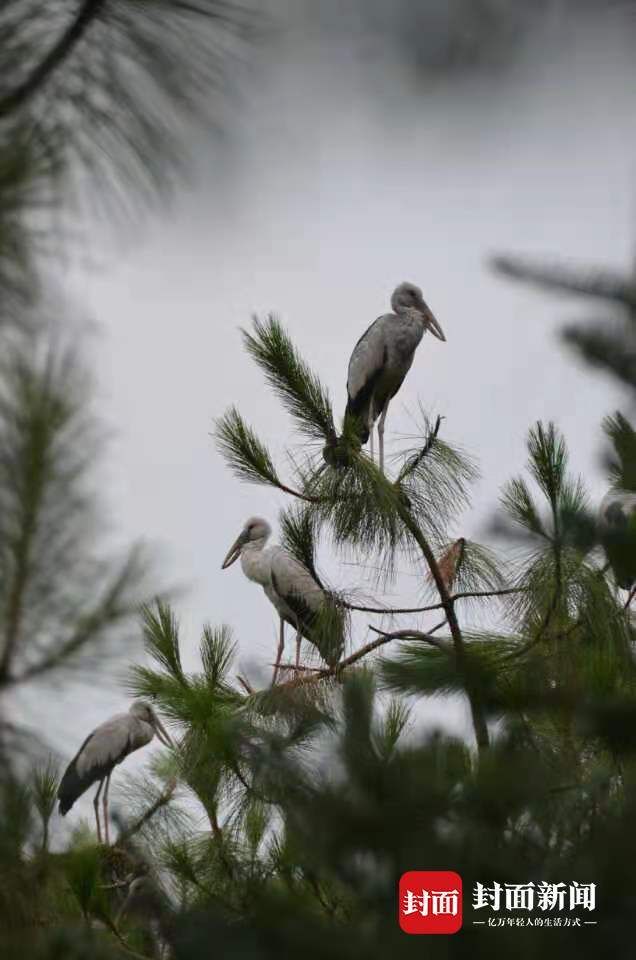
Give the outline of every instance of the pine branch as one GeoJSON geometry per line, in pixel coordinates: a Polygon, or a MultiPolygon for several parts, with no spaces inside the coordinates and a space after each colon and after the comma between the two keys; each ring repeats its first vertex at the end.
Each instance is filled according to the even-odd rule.
{"type": "Polygon", "coordinates": [[[279,321],[271,315],[264,322],[254,317],[253,332],[243,331],[244,342],[249,353],[264,372],[268,382],[298,425],[300,430],[311,440],[334,443],[336,439],[332,410],[328,392],[301,357],[279,321]]]}
{"type": "MultiPolygon", "coordinates": [[[[437,646],[439,641],[432,639],[431,635],[446,625],[447,621],[446,618],[425,633],[411,630],[394,632],[394,634],[384,633],[371,626],[370,629],[382,635],[377,640],[366,644],[332,667],[322,669],[306,668],[300,670],[307,675],[274,686],[274,691],[304,686],[332,677],[338,678],[342,672],[362,659],[379,647],[397,638],[403,639],[402,633],[410,638],[426,640],[437,646]]],[[[295,669],[292,665],[287,669],[295,669]]]]}
{"type": "MultiPolygon", "coordinates": [[[[345,601],[338,601],[349,610],[371,613],[394,615],[426,612],[443,608],[444,604],[442,602],[415,608],[372,607],[352,604],[345,601]]],[[[516,587],[494,590],[468,591],[459,592],[450,596],[451,601],[467,598],[485,598],[503,596],[525,592],[525,587],[516,587]]]]}
{"type": "Polygon", "coordinates": [[[491,266],[498,272],[512,278],[562,292],[613,301],[632,308],[636,308],[636,288],[631,280],[624,279],[621,275],[605,271],[591,271],[585,274],[574,271],[566,267],[536,264],[519,258],[504,256],[498,256],[491,259],[491,266]]]}
{"type": "Polygon", "coordinates": [[[144,638],[147,651],[169,676],[180,684],[186,684],[186,679],[183,672],[180,655],[178,622],[169,605],[157,599],[154,608],[148,605],[142,608],[142,615],[144,638]]]}
{"type": "Polygon", "coordinates": [[[614,415],[604,418],[602,426],[604,432],[612,444],[613,454],[608,464],[612,480],[615,484],[623,489],[636,491],[636,433],[631,424],[619,410],[614,415]]]}
{"type": "Polygon", "coordinates": [[[281,541],[283,546],[308,570],[321,588],[326,589],[316,569],[315,556],[316,522],[315,515],[306,507],[284,510],[280,516],[281,541]]]}
{"type": "Polygon", "coordinates": [[[418,469],[422,462],[430,452],[438,436],[443,417],[438,415],[433,427],[429,429],[428,435],[423,445],[419,451],[406,460],[399,473],[395,482],[396,488],[410,475],[418,469]]]}
{"type": "Polygon", "coordinates": [[[385,632],[369,625],[369,629],[380,635],[381,639],[373,642],[357,653],[361,656],[383,644],[395,639],[402,640],[412,640],[426,642],[436,647],[449,655],[453,654],[453,647],[449,644],[432,636],[432,633],[439,629],[447,624],[447,620],[445,619],[430,630],[425,632],[408,628],[401,630],[390,632],[385,632]]]}
{"type": "Polygon", "coordinates": [[[426,539],[405,506],[399,505],[399,511],[405,526],[420,549],[435,583],[446,616],[453,641],[458,669],[466,684],[466,691],[469,701],[476,740],[479,751],[489,747],[489,738],[487,725],[483,711],[476,692],[472,689],[466,668],[464,642],[452,599],[445,582],[434,554],[426,539]]]}
{"type": "Polygon", "coordinates": [[[83,0],[73,20],[65,31],[49,52],[16,89],[0,100],[0,118],[5,117],[22,106],[37,93],[48,81],[52,75],[72,53],[91,25],[106,6],[107,0],[83,0]]]}
{"type": "Polygon", "coordinates": [[[279,477],[270,454],[255,432],[242,418],[236,407],[231,407],[224,416],[217,420],[214,436],[220,451],[234,474],[241,481],[250,483],[270,485],[291,496],[308,503],[318,503],[319,498],[296,490],[283,483],[279,477]]]}
{"type": "Polygon", "coordinates": [[[614,332],[604,324],[583,328],[568,325],[562,332],[563,339],[568,345],[574,346],[590,366],[603,368],[633,390],[636,386],[636,348],[633,338],[633,329],[626,332],[614,332]]]}
{"type": "Polygon", "coordinates": [[[172,778],[165,788],[159,795],[155,801],[145,810],[135,822],[123,830],[119,835],[116,842],[116,846],[127,842],[145,826],[156,814],[160,810],[169,803],[173,796],[177,785],[176,778],[172,778]]]}
{"type": "Polygon", "coordinates": [[[6,683],[17,685],[39,678],[67,665],[69,661],[103,636],[106,630],[111,628],[118,622],[137,612],[138,606],[137,598],[126,601],[126,595],[139,580],[141,569],[138,562],[138,552],[133,549],[117,574],[105,594],[92,611],[81,617],[75,629],[67,639],[53,646],[49,653],[26,668],[18,674],[7,679],[6,683]]]}

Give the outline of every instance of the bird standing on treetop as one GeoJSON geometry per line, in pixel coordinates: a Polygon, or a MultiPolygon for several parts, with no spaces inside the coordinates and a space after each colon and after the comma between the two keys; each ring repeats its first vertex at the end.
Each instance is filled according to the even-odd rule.
{"type": "Polygon", "coordinates": [[[63,817],[71,808],[75,802],[93,783],[100,782],[93,803],[95,812],[98,842],[102,842],[98,805],[100,794],[105,783],[103,802],[104,834],[106,844],[109,844],[108,821],[108,793],[112,771],[126,756],[150,742],[155,734],[164,745],[172,746],[172,740],[150,704],[142,700],[133,702],[128,712],[115,715],[99,726],[88,736],[67,768],[58,788],[59,811],[63,817]]]}
{"type": "Polygon", "coordinates": [[[598,525],[599,535],[617,584],[620,588],[632,592],[636,582],[636,493],[614,487],[604,496],[599,508],[598,525]]]}
{"type": "Polygon", "coordinates": [[[405,282],[397,286],[390,300],[394,312],[380,316],[366,331],[355,346],[349,362],[347,385],[348,398],[346,416],[355,418],[360,442],[364,445],[371,437],[371,454],[373,458],[373,427],[378,418],[379,458],[380,469],[384,470],[384,427],[389,404],[401,386],[413,362],[415,351],[427,329],[440,341],[446,340],[441,327],[423,298],[421,289],[412,283],[405,282]]]}
{"type": "Polygon", "coordinates": [[[224,559],[221,569],[226,569],[240,557],[242,569],[247,578],[261,585],[268,598],[279,613],[280,622],[279,643],[272,683],[276,681],[284,648],[284,624],[288,623],[296,629],[296,666],[299,666],[301,641],[303,637],[316,646],[324,660],[331,665],[337,662],[343,647],[343,622],[341,613],[308,569],[279,544],[265,548],[272,529],[264,518],[252,517],[246,523],[224,559]],[[323,616],[333,612],[333,617],[323,616]]]}

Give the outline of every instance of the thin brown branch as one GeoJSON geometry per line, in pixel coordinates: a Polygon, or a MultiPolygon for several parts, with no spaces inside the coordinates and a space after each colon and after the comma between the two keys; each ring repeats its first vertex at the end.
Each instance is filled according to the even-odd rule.
{"type": "Polygon", "coordinates": [[[239,674],[237,674],[237,680],[241,685],[248,695],[252,695],[255,693],[254,689],[248,681],[239,674]]]}
{"type": "Polygon", "coordinates": [[[117,840],[117,844],[127,841],[144,827],[155,815],[160,809],[170,802],[176,788],[177,783],[176,778],[172,778],[168,783],[165,789],[134,823],[121,832],[117,840]]]}
{"type": "Polygon", "coordinates": [[[387,615],[410,614],[442,609],[443,605],[440,603],[433,604],[422,607],[411,608],[369,607],[361,605],[350,604],[346,601],[341,601],[339,604],[349,610],[374,614],[387,615]]]}
{"type": "Polygon", "coordinates": [[[514,279],[563,292],[615,301],[633,307],[636,303],[636,290],[632,282],[620,275],[606,271],[590,271],[585,274],[563,267],[547,264],[538,264],[519,258],[504,256],[497,256],[490,261],[496,271],[514,279]]]}
{"type": "Polygon", "coordinates": [[[394,485],[398,487],[403,481],[407,477],[415,470],[430,451],[436,438],[437,438],[443,417],[438,415],[434,426],[430,432],[421,450],[404,465],[397,478],[394,485]]]}
{"type": "Polygon", "coordinates": [[[306,675],[277,685],[275,689],[289,689],[314,683],[327,678],[337,677],[346,669],[365,657],[379,647],[395,639],[418,639],[425,640],[439,647],[440,642],[432,638],[432,634],[443,627],[447,622],[446,618],[437,624],[426,633],[412,630],[397,631],[393,633],[384,633],[370,625],[370,629],[381,635],[378,639],[367,644],[357,650],[333,667],[321,669],[313,673],[308,672],[313,668],[305,668],[307,671],[306,675]]]}
{"type": "MultiPolygon", "coordinates": [[[[422,641],[430,644],[442,651],[448,654],[453,654],[453,648],[448,643],[431,636],[431,632],[424,632],[411,629],[407,629],[385,633],[369,624],[369,629],[375,633],[379,634],[382,639],[367,645],[368,649],[363,648],[365,653],[384,643],[390,642],[392,640],[411,640],[422,641]]],[[[444,620],[437,626],[440,627],[444,625],[448,622],[444,620]]]]}
{"type": "Polygon", "coordinates": [[[283,492],[308,503],[317,504],[321,502],[321,498],[307,494],[302,493],[284,484],[280,481],[273,484],[283,492]]]}
{"type": "MultiPolygon", "coordinates": [[[[279,670],[283,670],[305,672],[321,672],[322,668],[318,667],[310,667],[302,665],[288,664],[279,664],[278,667],[279,670]]],[[[270,664],[273,668],[277,664],[270,664]]]]}
{"type": "Polygon", "coordinates": [[[459,599],[471,598],[504,596],[524,592],[526,588],[520,587],[508,588],[494,590],[474,591],[465,591],[459,592],[451,596],[450,598],[453,602],[459,599]]]}
{"type": "Polygon", "coordinates": [[[66,30],[40,62],[17,87],[0,101],[0,117],[6,116],[18,109],[39,92],[55,72],[72,53],[85,34],[87,30],[106,5],[106,0],[85,0],[80,5],[75,17],[66,30]]]}
{"type": "Polygon", "coordinates": [[[427,564],[439,594],[442,607],[446,615],[453,642],[458,670],[464,678],[466,693],[469,701],[476,741],[479,751],[489,747],[489,735],[485,716],[477,695],[470,682],[466,666],[465,645],[454,607],[454,600],[447,587],[434,554],[428,542],[406,506],[398,503],[398,510],[405,526],[419,547],[427,564]]]}
{"type": "MultiPolygon", "coordinates": [[[[413,608],[371,607],[353,604],[346,601],[339,601],[339,604],[350,610],[368,613],[392,615],[427,612],[444,608],[444,602],[413,608]]],[[[482,598],[495,597],[524,592],[525,588],[505,588],[507,589],[476,591],[466,591],[451,595],[449,599],[453,602],[460,599],[471,598],[482,598]]]]}

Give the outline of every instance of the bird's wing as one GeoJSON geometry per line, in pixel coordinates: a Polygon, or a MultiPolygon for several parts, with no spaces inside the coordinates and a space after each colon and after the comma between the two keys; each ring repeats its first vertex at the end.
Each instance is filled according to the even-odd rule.
{"type": "Polygon", "coordinates": [[[354,348],[349,362],[347,384],[348,399],[348,412],[358,416],[372,394],[374,384],[381,372],[387,359],[387,350],[385,334],[387,315],[380,317],[369,327],[358,341],[354,348]]]}
{"type": "Polygon", "coordinates": [[[322,589],[307,569],[298,560],[285,550],[281,548],[272,553],[271,570],[272,585],[275,592],[286,604],[301,623],[310,621],[321,608],[324,603],[325,596],[322,589]]]}
{"type": "Polygon", "coordinates": [[[101,724],[86,741],[76,758],[76,763],[79,775],[83,775],[95,767],[104,765],[113,766],[135,748],[137,724],[131,724],[131,715],[127,713],[122,713],[101,724]]]}
{"type": "Polygon", "coordinates": [[[304,565],[281,547],[272,559],[271,571],[272,585],[276,594],[283,602],[282,615],[296,627],[305,638],[315,645],[323,659],[330,665],[334,665],[340,658],[344,645],[344,620],[341,609],[334,604],[304,565]]]}

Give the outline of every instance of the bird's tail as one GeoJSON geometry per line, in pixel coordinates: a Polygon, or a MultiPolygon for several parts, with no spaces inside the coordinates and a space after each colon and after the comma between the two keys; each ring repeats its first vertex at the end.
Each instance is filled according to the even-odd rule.
{"type": "Polygon", "coordinates": [[[341,605],[335,602],[334,598],[328,595],[327,600],[319,612],[312,617],[312,621],[307,630],[307,637],[316,648],[328,666],[333,667],[338,663],[344,651],[346,628],[346,614],[341,605]]]}
{"type": "Polygon", "coordinates": [[[343,432],[340,436],[334,435],[328,439],[323,451],[323,458],[326,464],[335,468],[342,468],[350,465],[351,451],[357,449],[369,441],[369,430],[366,424],[366,419],[357,408],[356,403],[349,398],[345,412],[343,432]]]}
{"type": "Polygon", "coordinates": [[[350,397],[348,400],[345,412],[345,421],[349,420],[362,446],[368,442],[370,434],[365,413],[366,404],[358,402],[350,397]]]}

